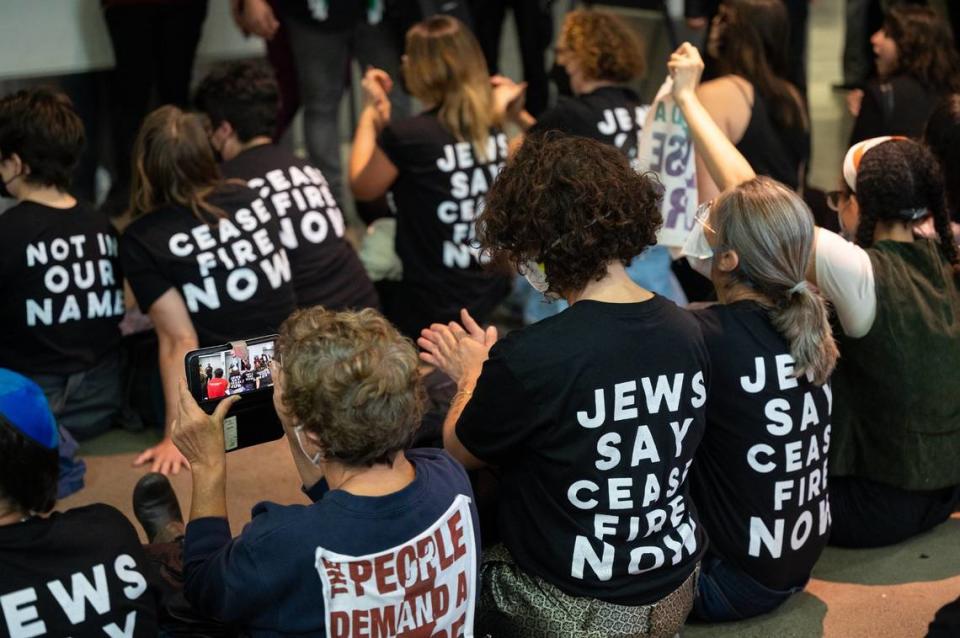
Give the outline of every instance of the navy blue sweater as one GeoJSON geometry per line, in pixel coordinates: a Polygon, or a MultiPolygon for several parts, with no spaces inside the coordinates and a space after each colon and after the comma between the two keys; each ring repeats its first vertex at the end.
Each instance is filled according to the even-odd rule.
{"type": "Polygon", "coordinates": [[[464,469],[441,449],[418,449],[405,452],[417,472],[414,481],[404,489],[383,497],[363,497],[328,488],[325,479],[306,492],[315,503],[308,505],[257,504],[253,509],[251,521],[237,538],[232,538],[226,518],[203,518],[188,523],[184,546],[185,596],[197,609],[228,622],[239,622],[254,637],[293,635],[325,635],[327,621],[336,626],[339,635],[353,635],[349,624],[379,626],[386,635],[438,620],[438,627],[451,620],[440,618],[441,613],[458,614],[451,627],[470,621],[477,591],[477,565],[480,552],[479,525],[471,487],[464,469]],[[371,609],[357,616],[341,610],[371,609]]]}

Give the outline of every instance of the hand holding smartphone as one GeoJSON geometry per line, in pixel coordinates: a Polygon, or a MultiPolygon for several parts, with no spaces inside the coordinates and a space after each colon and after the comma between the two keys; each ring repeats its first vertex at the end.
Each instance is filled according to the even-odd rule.
{"type": "Polygon", "coordinates": [[[185,358],[185,369],[188,389],[203,410],[210,414],[225,397],[242,395],[244,400],[234,405],[224,422],[226,451],[231,451],[280,438],[283,434],[282,426],[273,408],[272,397],[274,381],[272,363],[274,359],[277,335],[268,335],[253,339],[199,349],[188,353],[185,358]]]}

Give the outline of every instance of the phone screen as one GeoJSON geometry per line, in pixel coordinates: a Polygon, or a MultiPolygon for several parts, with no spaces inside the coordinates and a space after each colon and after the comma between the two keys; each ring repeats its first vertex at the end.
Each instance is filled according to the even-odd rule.
{"type": "Polygon", "coordinates": [[[245,394],[272,387],[273,383],[271,365],[274,355],[274,340],[249,345],[244,348],[235,348],[227,347],[218,352],[208,353],[198,356],[195,360],[198,367],[201,400],[210,400],[238,394],[245,394]]]}

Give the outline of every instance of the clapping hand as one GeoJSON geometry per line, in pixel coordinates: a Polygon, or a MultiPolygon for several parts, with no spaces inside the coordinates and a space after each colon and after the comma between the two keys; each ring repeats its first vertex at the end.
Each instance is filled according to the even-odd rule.
{"type": "Polygon", "coordinates": [[[391,105],[388,95],[393,87],[393,81],[385,71],[374,67],[369,67],[364,74],[361,84],[363,95],[364,106],[372,106],[377,112],[378,123],[382,125],[390,120],[391,110],[391,105]]]}
{"type": "Polygon", "coordinates": [[[526,82],[518,83],[505,76],[495,75],[491,79],[495,114],[507,120],[516,120],[523,109],[525,104],[525,94],[527,86],[526,82]]]}
{"type": "Polygon", "coordinates": [[[422,360],[442,370],[461,386],[465,382],[474,381],[479,375],[490,349],[498,339],[497,329],[493,326],[483,329],[470,315],[466,309],[461,309],[462,325],[455,322],[447,324],[432,324],[429,328],[422,331],[417,343],[424,350],[419,354],[422,360]]]}

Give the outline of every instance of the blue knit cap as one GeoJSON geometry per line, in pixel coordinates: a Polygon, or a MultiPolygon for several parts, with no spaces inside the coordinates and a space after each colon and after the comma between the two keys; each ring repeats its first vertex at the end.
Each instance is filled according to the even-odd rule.
{"type": "Polygon", "coordinates": [[[11,424],[24,435],[47,449],[57,449],[59,440],[57,426],[45,396],[39,386],[29,379],[8,369],[0,368],[0,414],[11,424]]]}

